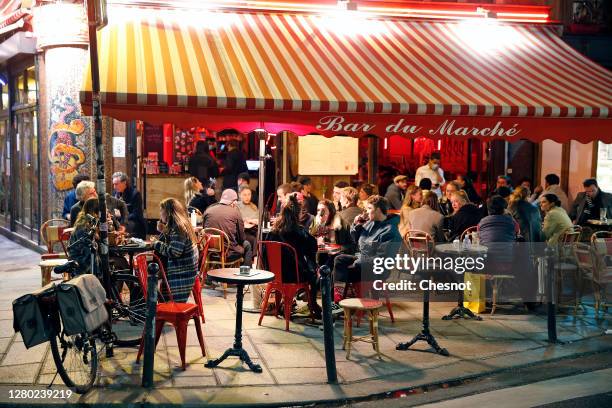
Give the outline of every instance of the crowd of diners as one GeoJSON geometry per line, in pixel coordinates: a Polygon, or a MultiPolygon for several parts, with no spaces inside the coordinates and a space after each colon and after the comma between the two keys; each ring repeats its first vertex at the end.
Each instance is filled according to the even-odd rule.
{"type": "MultiPolygon", "coordinates": [[[[570,204],[556,174],[546,174],[544,185],[535,187],[526,179],[515,186],[507,175],[500,175],[488,198],[479,197],[468,178],[459,174],[454,180],[446,180],[440,164],[440,154],[434,151],[427,163],[418,169],[413,183],[405,175],[397,175],[383,197],[377,194],[377,186],[364,184],[354,187],[343,181],[335,183],[331,198],[318,199],[313,192],[313,180],[304,176],[293,182],[279,185],[271,206],[265,209],[265,220],[271,221],[263,239],[283,242],[292,246],[297,252],[300,281],[309,282],[311,289],[308,304],[315,317],[320,317],[321,310],[316,301],[318,283],[317,268],[325,264],[332,269],[335,282],[351,282],[367,279],[367,271],[361,269],[375,257],[395,256],[409,230],[425,231],[438,243],[455,241],[467,228],[477,226],[482,245],[516,242],[518,236],[526,242],[544,242],[554,246],[563,234],[574,225],[587,225],[589,219],[599,218],[600,209],[612,209],[612,194],[601,191],[595,179],[586,179],[583,184],[584,190],[570,204]],[[338,244],[340,250],[332,255],[317,250],[324,243],[338,244]]],[[[223,190],[218,202],[208,176],[215,172],[205,171],[203,177],[189,177],[184,182],[184,199],[167,198],[160,203],[160,219],[157,225],[157,235],[152,236],[153,247],[165,263],[168,279],[176,301],[186,301],[198,269],[197,239],[188,211],[197,211],[202,227],[220,229],[226,233],[230,240],[228,261],[242,259],[243,265],[253,266],[257,250],[259,210],[252,200],[256,193],[250,189],[248,172],[236,174],[235,184],[223,190]]],[[[88,236],[92,217],[99,217],[98,201],[94,183],[76,179],[73,203],[67,202],[63,211],[75,228],[71,241],[70,256],[78,261],[84,273],[89,269],[90,245],[98,235],[88,236]]],[[[128,184],[125,174],[113,174],[113,194],[107,196],[108,218],[112,227],[144,238],[144,220],[140,193],[128,184]]]]}

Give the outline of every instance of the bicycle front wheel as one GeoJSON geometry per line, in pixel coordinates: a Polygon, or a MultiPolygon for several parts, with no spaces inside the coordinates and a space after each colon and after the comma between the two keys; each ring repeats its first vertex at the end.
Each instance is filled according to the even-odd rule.
{"type": "Polygon", "coordinates": [[[71,388],[77,393],[81,394],[85,393],[91,389],[94,383],[97,374],[98,362],[98,356],[94,337],[85,333],[69,336],[63,334],[50,336],[50,344],[52,354],[57,370],[65,385],[71,388]]]}
{"type": "Polygon", "coordinates": [[[144,327],[146,312],[146,300],[143,289],[138,278],[133,275],[122,273],[114,273],[112,276],[112,293],[111,314],[112,330],[116,337],[115,343],[119,346],[132,346],[140,344],[144,327]]]}

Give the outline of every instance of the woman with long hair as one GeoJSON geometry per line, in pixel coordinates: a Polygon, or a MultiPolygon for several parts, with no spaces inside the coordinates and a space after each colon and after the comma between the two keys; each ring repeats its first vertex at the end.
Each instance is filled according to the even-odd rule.
{"type": "Polygon", "coordinates": [[[410,229],[408,218],[408,214],[413,210],[420,207],[423,199],[423,193],[421,188],[413,184],[406,189],[405,195],[400,212],[400,216],[399,229],[402,236],[410,229]]]}
{"type": "MultiPolygon", "coordinates": [[[[276,219],[268,236],[267,240],[272,241],[284,242],[292,246],[296,251],[298,259],[298,272],[300,277],[300,281],[309,283],[310,287],[310,299],[308,299],[309,307],[313,314],[318,320],[321,316],[321,309],[316,302],[317,286],[317,279],[315,267],[316,263],[317,242],[299,222],[299,218],[301,210],[301,206],[296,195],[288,195],[286,203],[282,207],[279,215],[276,219]]],[[[283,257],[283,281],[289,283],[296,279],[293,274],[293,260],[283,257]]]]}
{"type": "Polygon", "coordinates": [[[179,201],[173,198],[165,198],[160,204],[160,219],[157,225],[157,229],[160,233],[159,237],[153,244],[153,248],[162,258],[165,262],[168,282],[175,302],[186,302],[192,289],[197,272],[198,252],[195,232],[190,222],[185,206],[179,201]]]}
{"type": "Polygon", "coordinates": [[[194,208],[199,210],[203,214],[210,205],[216,202],[214,195],[215,193],[213,189],[208,187],[208,181],[202,183],[197,177],[190,177],[184,180],[184,192],[185,204],[189,209],[194,208]]]}
{"type": "MultiPolygon", "coordinates": [[[[93,273],[96,271],[91,269],[92,260],[91,256],[92,254],[91,247],[96,245],[96,239],[98,238],[97,229],[97,221],[100,217],[99,204],[98,198],[90,198],[85,201],[81,210],[77,216],[74,225],[74,230],[70,237],[68,250],[69,258],[76,261],[79,266],[78,274],[93,273]]],[[[97,268],[97,262],[94,258],[94,269],[97,268]]]]}
{"type": "Polygon", "coordinates": [[[540,213],[537,207],[536,207],[527,201],[530,196],[530,190],[523,186],[517,186],[510,196],[508,209],[519,225],[521,234],[527,242],[543,242],[542,227],[542,221],[540,213]]]}

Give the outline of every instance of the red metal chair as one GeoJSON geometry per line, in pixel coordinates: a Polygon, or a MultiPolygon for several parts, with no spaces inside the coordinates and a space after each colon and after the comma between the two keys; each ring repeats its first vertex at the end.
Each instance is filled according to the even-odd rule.
{"type": "Polygon", "coordinates": [[[45,260],[47,259],[68,258],[66,241],[69,240],[70,234],[65,234],[64,232],[70,225],[69,221],[64,219],[51,219],[41,224],[40,233],[41,241],[47,246],[47,253],[42,255],[41,259],[45,260]],[[58,244],[61,246],[60,250],[56,251],[58,244]]]}
{"type": "Polygon", "coordinates": [[[199,257],[199,271],[194,282],[192,293],[194,300],[198,306],[199,312],[203,323],[205,323],[205,318],[203,308],[202,296],[201,292],[203,283],[206,275],[206,268],[205,261],[207,256],[209,244],[210,243],[208,234],[202,234],[202,238],[198,241],[199,257]]]}
{"type": "MultiPolygon", "coordinates": [[[[158,303],[156,311],[156,322],[155,345],[157,346],[164,324],[168,323],[175,327],[180,356],[183,370],[186,368],[185,357],[187,334],[187,328],[189,320],[193,319],[202,353],[205,357],[205,348],[200,319],[200,312],[197,304],[187,303],[180,303],[174,302],[163,265],[160,259],[153,252],[146,252],[137,255],[134,259],[135,269],[141,283],[145,297],[147,296],[147,277],[148,257],[150,257],[159,265],[163,284],[169,296],[169,302],[165,303],[158,303]]],[[[140,345],[136,361],[139,362],[143,350],[144,342],[144,335],[140,345]]]]}
{"type": "MultiPolygon", "coordinates": [[[[275,291],[276,309],[276,315],[278,315],[280,301],[277,297],[280,292],[284,303],[284,316],[286,324],[286,329],[288,332],[292,304],[294,298],[299,290],[304,290],[308,299],[310,299],[310,289],[308,283],[300,282],[297,253],[291,245],[285,243],[272,241],[260,241],[258,245],[258,253],[261,257],[265,257],[265,264],[268,270],[274,273],[275,277],[273,281],[267,284],[264,296],[260,315],[258,325],[260,325],[267,309],[271,293],[275,291]],[[283,248],[286,256],[290,254],[293,258],[291,262],[294,266],[293,271],[295,275],[295,283],[285,283],[283,280],[283,271],[282,258],[283,248]]],[[[313,322],[315,320],[311,309],[310,316],[313,322]]]]}

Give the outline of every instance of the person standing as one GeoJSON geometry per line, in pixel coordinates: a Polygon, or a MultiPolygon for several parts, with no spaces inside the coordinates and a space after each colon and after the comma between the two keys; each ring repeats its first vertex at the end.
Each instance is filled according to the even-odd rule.
{"type": "Polygon", "coordinates": [[[393,180],[393,184],[389,185],[385,194],[385,197],[389,203],[391,209],[398,210],[402,207],[402,203],[404,200],[405,194],[408,187],[408,177],[404,175],[397,175],[393,180]]]}
{"type": "Polygon", "coordinates": [[[429,178],[432,183],[432,189],[440,199],[442,196],[442,192],[441,187],[445,182],[443,169],[440,167],[441,155],[438,151],[432,152],[428,163],[418,168],[415,175],[415,184],[418,186],[422,178],[429,178]]]}
{"type": "Polygon", "coordinates": [[[245,157],[242,151],[238,148],[238,144],[235,140],[231,140],[227,143],[228,151],[224,161],[223,178],[223,190],[230,188],[237,192],[238,187],[238,175],[241,173],[248,173],[248,169],[245,157]]]}
{"type": "Polygon", "coordinates": [[[140,192],[133,187],[129,185],[127,175],[122,172],[117,172],[112,175],[112,180],[114,193],[114,197],[124,201],[128,209],[128,217],[127,232],[134,236],[141,239],[146,239],[146,222],[144,217],[142,196],[140,192]]]}
{"type": "Polygon", "coordinates": [[[218,175],[218,166],[214,158],[210,155],[208,142],[200,140],[196,143],[194,155],[189,160],[189,173],[200,180],[201,183],[208,183],[210,178],[216,178],[218,175]]]}

